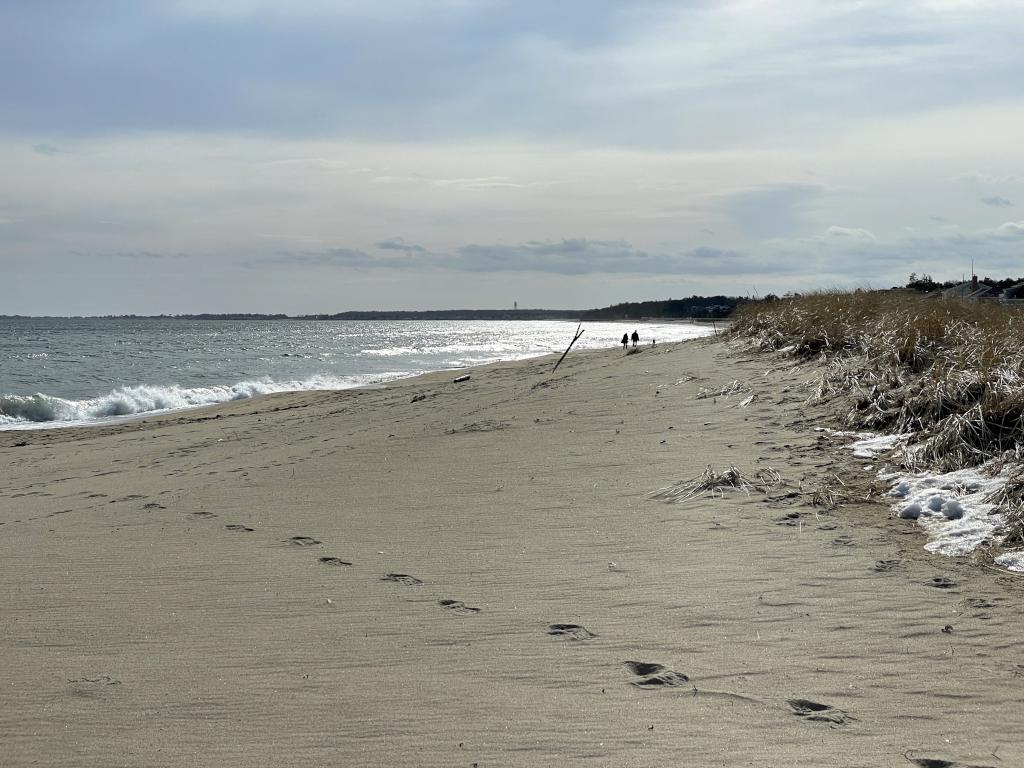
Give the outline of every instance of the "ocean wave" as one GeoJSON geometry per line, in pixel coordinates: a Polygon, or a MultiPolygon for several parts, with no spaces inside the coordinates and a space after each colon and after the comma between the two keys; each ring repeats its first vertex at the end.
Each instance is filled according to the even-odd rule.
{"type": "Polygon", "coordinates": [[[407,372],[391,372],[382,374],[338,377],[328,376],[315,376],[302,380],[276,382],[268,378],[240,382],[230,385],[188,388],[175,385],[143,385],[118,388],[103,396],[91,399],[73,400],[40,393],[31,396],[0,395],[0,428],[79,425],[99,422],[130,415],[192,408],[245,399],[260,395],[292,391],[347,389],[395,379],[416,374],[407,372]]]}

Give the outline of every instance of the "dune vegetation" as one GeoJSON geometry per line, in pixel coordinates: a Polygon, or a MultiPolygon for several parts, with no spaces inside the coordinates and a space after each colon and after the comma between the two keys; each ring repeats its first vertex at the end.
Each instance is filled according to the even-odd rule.
{"type": "Polygon", "coordinates": [[[822,363],[811,383],[810,402],[837,404],[847,426],[855,429],[910,434],[908,442],[890,454],[890,459],[912,472],[946,472],[975,466],[1010,476],[995,502],[1008,520],[1004,544],[1024,543],[1024,448],[1024,311],[999,305],[937,299],[903,292],[853,292],[826,292],[749,304],[739,310],[729,334],[758,348],[822,363]]]}

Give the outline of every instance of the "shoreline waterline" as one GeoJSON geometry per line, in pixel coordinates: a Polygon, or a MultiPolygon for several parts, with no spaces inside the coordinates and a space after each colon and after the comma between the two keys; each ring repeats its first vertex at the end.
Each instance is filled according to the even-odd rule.
{"type": "MultiPolygon", "coordinates": [[[[251,345],[250,355],[258,355],[258,364],[277,367],[287,372],[304,371],[305,376],[276,377],[268,373],[226,383],[218,379],[226,374],[207,361],[199,383],[189,386],[176,383],[127,383],[96,395],[76,398],[41,392],[11,394],[0,388],[0,431],[29,431],[117,424],[157,415],[174,413],[266,395],[287,392],[326,391],[369,388],[430,373],[464,370],[491,363],[517,361],[561,353],[552,342],[553,332],[566,330],[572,323],[544,324],[523,321],[517,325],[491,323],[481,331],[481,324],[474,324],[467,330],[449,323],[439,329],[445,334],[443,346],[429,347],[429,334],[417,328],[419,334],[410,340],[408,324],[395,323],[360,334],[357,353],[346,353],[322,346],[315,356],[311,350],[278,353],[286,362],[286,366],[251,345]],[[490,333],[472,344],[458,339],[473,333],[490,333]],[[543,335],[529,335],[537,328],[543,335]]],[[[661,324],[654,325],[632,324],[643,332],[642,337],[649,343],[657,332],[665,343],[712,336],[713,327],[691,323],[661,324]]],[[[623,324],[595,323],[597,334],[573,348],[576,352],[613,348],[623,324]]],[[[25,354],[32,359],[47,358],[46,352],[25,354]]]]}

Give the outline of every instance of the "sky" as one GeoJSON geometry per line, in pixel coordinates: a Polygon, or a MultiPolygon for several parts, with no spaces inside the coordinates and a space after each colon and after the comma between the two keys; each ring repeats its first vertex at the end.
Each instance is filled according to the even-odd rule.
{"type": "Polygon", "coordinates": [[[484,0],[6,0],[0,8],[0,245],[0,314],[314,313],[364,309],[595,307],[626,301],[720,294],[750,296],[825,288],[886,287],[905,283],[910,272],[936,277],[1024,275],[1024,50],[1019,35],[1022,0],[484,0]]]}

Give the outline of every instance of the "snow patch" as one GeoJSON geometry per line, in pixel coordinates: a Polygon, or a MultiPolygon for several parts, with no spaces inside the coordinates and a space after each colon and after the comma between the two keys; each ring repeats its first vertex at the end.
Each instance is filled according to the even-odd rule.
{"type": "MultiPolygon", "coordinates": [[[[988,475],[983,467],[964,469],[937,475],[924,473],[907,476],[890,472],[879,472],[878,476],[892,484],[888,495],[896,501],[892,509],[899,518],[916,521],[929,537],[924,549],[938,554],[956,556],[968,554],[984,543],[995,538],[1005,522],[996,505],[985,501],[1003,488],[1009,478],[1004,474],[988,475]]],[[[838,431],[825,428],[816,428],[831,435],[858,438],[850,446],[855,457],[873,458],[907,441],[911,434],[882,435],[838,431]]],[[[1007,562],[1019,563],[1024,571],[1024,550],[1018,560],[1008,557],[1007,562]]]]}
{"type": "Polygon", "coordinates": [[[852,444],[853,455],[860,458],[872,458],[888,451],[907,440],[911,434],[879,435],[865,434],[852,444]]]}
{"type": "Polygon", "coordinates": [[[940,554],[951,556],[968,554],[985,542],[993,539],[1004,521],[995,505],[984,500],[1004,486],[1007,480],[1005,476],[984,476],[977,468],[960,470],[938,475],[921,474],[898,478],[888,495],[900,500],[893,508],[899,518],[917,521],[930,538],[924,549],[940,554]]]}
{"type": "Polygon", "coordinates": [[[995,558],[995,563],[1011,571],[1024,572],[1024,550],[1014,550],[1003,554],[995,558]]]}
{"type": "Polygon", "coordinates": [[[850,446],[855,457],[862,458],[874,458],[878,455],[886,452],[909,439],[912,435],[908,433],[903,433],[892,435],[879,435],[875,433],[836,430],[823,427],[816,427],[814,431],[823,432],[835,437],[850,437],[857,438],[850,446]]]}

